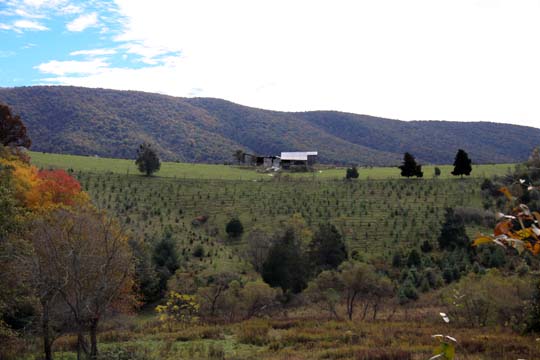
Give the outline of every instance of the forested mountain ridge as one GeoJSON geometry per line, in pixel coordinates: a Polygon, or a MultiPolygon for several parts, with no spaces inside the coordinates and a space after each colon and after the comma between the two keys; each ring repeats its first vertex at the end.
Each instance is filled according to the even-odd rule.
{"type": "Polygon", "coordinates": [[[164,159],[191,162],[217,162],[232,161],[232,153],[238,149],[260,154],[277,154],[282,151],[318,150],[321,162],[329,163],[371,165],[394,165],[400,162],[405,151],[411,152],[422,162],[441,164],[452,162],[458,148],[465,148],[475,163],[516,162],[525,160],[533,148],[539,144],[540,129],[515,125],[481,122],[417,121],[401,121],[334,111],[282,112],[257,109],[218,99],[206,98],[182,98],[142,92],[59,86],[36,86],[34,87],[0,88],[0,101],[12,107],[13,112],[20,115],[27,126],[33,142],[33,150],[50,152],[126,158],[134,158],[137,146],[142,142],[152,142],[164,159]]]}

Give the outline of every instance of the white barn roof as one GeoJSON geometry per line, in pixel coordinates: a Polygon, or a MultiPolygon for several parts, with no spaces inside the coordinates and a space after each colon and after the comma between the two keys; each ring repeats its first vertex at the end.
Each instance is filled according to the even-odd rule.
{"type": "Polygon", "coordinates": [[[314,155],[318,155],[318,151],[311,151],[307,152],[282,152],[281,155],[281,160],[305,161],[309,160],[308,159],[308,155],[310,156],[314,155]]]}

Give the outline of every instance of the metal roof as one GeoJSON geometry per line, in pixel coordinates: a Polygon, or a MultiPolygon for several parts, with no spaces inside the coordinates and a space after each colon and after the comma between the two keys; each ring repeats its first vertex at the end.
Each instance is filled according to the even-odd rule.
{"type": "Polygon", "coordinates": [[[318,151],[310,151],[308,152],[282,152],[281,155],[281,160],[305,161],[309,160],[308,159],[308,156],[314,155],[318,155],[318,151]]]}

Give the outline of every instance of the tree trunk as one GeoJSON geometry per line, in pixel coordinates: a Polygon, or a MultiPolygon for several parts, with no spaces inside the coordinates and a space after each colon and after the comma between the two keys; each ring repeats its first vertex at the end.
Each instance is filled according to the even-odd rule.
{"type": "Polygon", "coordinates": [[[42,304],[43,310],[42,319],[42,323],[44,354],[45,360],[52,360],[52,351],[51,347],[52,344],[50,335],[49,318],[49,304],[46,302],[42,304]]]}
{"type": "Polygon", "coordinates": [[[79,329],[77,335],[77,360],[83,360],[82,355],[84,354],[88,354],[88,352],[85,338],[82,329],[79,329]]]}
{"type": "Polygon", "coordinates": [[[379,303],[377,302],[376,301],[373,305],[373,316],[372,320],[376,320],[376,318],[378,310],[379,303]]]}
{"type": "Polygon", "coordinates": [[[357,294],[355,291],[348,299],[347,308],[348,316],[349,320],[352,320],[353,313],[354,307],[355,298],[357,294]]]}
{"type": "Polygon", "coordinates": [[[91,346],[90,355],[90,359],[95,360],[97,359],[98,352],[97,343],[97,333],[98,319],[93,319],[90,328],[90,336],[91,346]]]}
{"type": "Polygon", "coordinates": [[[362,320],[366,320],[364,319],[366,318],[370,303],[368,302],[367,301],[364,305],[362,317],[362,320]]]}

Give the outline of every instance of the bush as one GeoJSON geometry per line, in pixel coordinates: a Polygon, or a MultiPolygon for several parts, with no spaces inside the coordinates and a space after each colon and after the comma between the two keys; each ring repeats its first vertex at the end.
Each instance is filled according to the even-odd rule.
{"type": "Polygon", "coordinates": [[[488,271],[486,275],[479,275],[472,273],[461,279],[457,284],[452,287],[452,291],[448,291],[445,301],[450,307],[449,313],[454,315],[458,319],[475,326],[498,325],[509,324],[519,328],[525,324],[526,313],[522,310],[531,299],[534,288],[530,282],[517,276],[507,277],[502,276],[497,270],[492,269],[488,271]]]}

